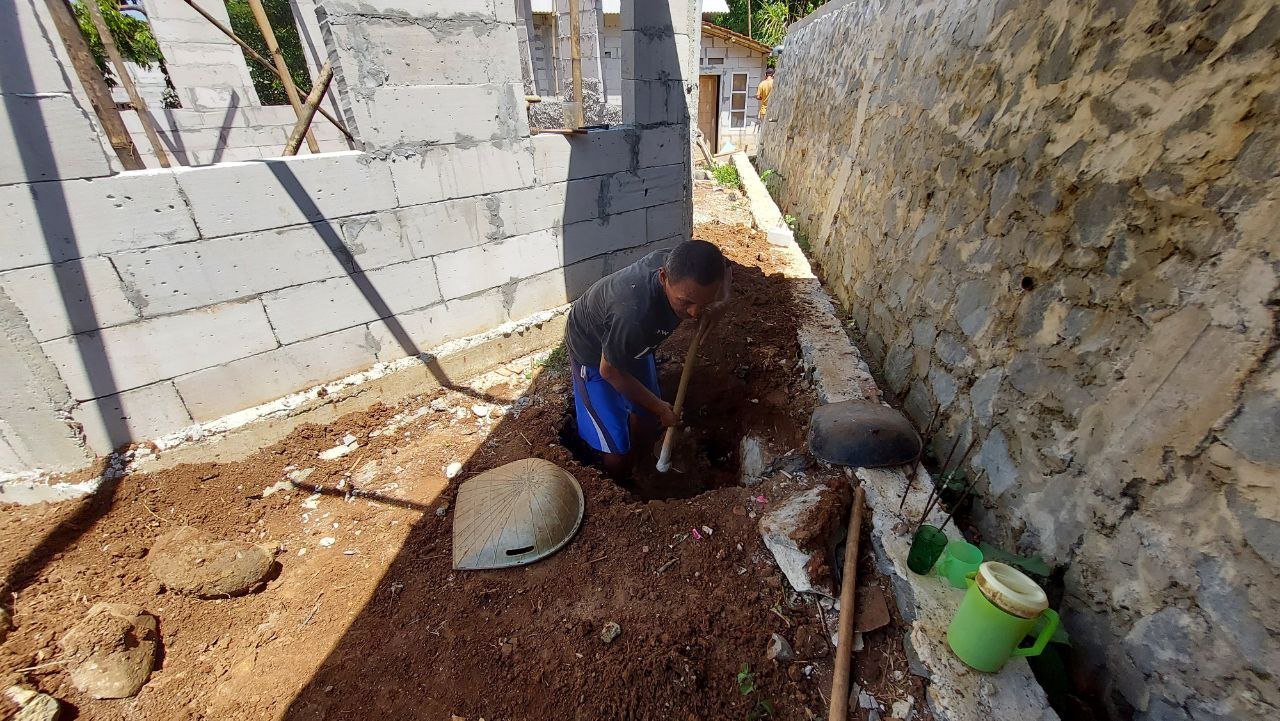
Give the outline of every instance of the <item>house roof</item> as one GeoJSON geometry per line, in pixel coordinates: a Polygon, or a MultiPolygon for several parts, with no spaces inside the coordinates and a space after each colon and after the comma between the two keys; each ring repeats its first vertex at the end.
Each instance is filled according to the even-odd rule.
{"type": "Polygon", "coordinates": [[[702,24],[702,33],[725,40],[731,43],[738,44],[766,55],[771,54],[772,48],[765,44],[754,40],[746,36],[724,27],[719,26],[704,20],[702,24]]]}
{"type": "MultiPolygon", "coordinates": [[[[702,12],[706,14],[711,13],[730,13],[726,0],[703,0],[702,12]]],[[[531,0],[532,12],[537,13],[555,13],[555,0],[531,0]]],[[[620,14],[620,0],[602,0],[603,12],[607,14],[620,14]]],[[[640,2],[645,0],[633,0],[640,2]]]]}

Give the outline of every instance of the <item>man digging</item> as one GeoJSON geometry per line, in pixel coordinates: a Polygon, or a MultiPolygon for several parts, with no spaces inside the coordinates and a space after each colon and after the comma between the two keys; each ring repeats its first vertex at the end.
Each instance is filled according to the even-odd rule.
{"type": "Polygon", "coordinates": [[[605,470],[617,480],[627,480],[635,460],[635,448],[652,444],[659,429],[676,425],[680,420],[671,404],[662,399],[653,350],[684,320],[712,319],[726,309],[731,275],[727,261],[717,247],[703,240],[688,240],[669,250],[654,251],[636,262],[595,282],[571,307],[567,323],[567,346],[573,383],[578,433],[585,443],[598,452],[605,470]]]}

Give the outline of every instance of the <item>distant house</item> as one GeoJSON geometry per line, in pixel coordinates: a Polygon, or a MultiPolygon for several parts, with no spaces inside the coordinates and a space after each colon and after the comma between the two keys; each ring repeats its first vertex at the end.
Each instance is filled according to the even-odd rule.
{"type": "MultiPolygon", "coordinates": [[[[713,149],[718,152],[730,144],[739,149],[755,149],[759,129],[759,104],[754,95],[763,77],[771,51],[769,46],[704,20],[701,24],[699,75],[699,102],[697,126],[713,149]]],[[[555,13],[554,0],[532,0],[533,33],[530,50],[536,88],[541,95],[552,97],[557,94],[556,73],[555,13]]],[[[603,0],[604,26],[601,44],[605,91],[611,105],[619,105],[622,72],[620,6],[619,0],[603,0]]],[[[725,0],[705,0],[703,4],[704,15],[729,12],[725,0]]]]}

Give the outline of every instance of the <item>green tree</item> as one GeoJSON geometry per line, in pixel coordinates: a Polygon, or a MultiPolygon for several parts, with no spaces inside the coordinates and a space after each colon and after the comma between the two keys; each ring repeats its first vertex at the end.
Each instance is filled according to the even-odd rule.
{"type": "MultiPolygon", "coordinates": [[[[299,33],[288,0],[263,0],[263,6],[294,83],[300,95],[305,97],[312,86],[299,33]]],[[[244,41],[262,55],[270,59],[265,40],[257,24],[247,0],[225,0],[233,31],[244,41]]],[[[252,81],[263,105],[284,105],[289,103],[282,83],[274,72],[246,57],[252,81]]]]}
{"type": "Polygon", "coordinates": [[[773,46],[782,41],[787,25],[806,16],[821,6],[822,2],[814,0],[727,0],[730,13],[711,16],[711,22],[744,35],[749,35],[757,41],[773,46]],[[750,9],[751,18],[750,27],[748,25],[748,13],[750,9]]]}
{"type": "MultiPolygon", "coordinates": [[[[154,64],[163,64],[163,56],[148,23],[122,13],[114,0],[97,0],[105,23],[113,38],[124,60],[148,69],[154,64]]],[[[80,30],[87,42],[94,60],[110,86],[118,82],[111,68],[100,36],[89,12],[83,2],[73,3],[73,10],[80,30]]]]}

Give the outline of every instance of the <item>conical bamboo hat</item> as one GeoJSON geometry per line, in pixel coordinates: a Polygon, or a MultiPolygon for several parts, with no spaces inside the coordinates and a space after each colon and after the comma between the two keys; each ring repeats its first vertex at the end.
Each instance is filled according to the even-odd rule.
{"type": "Polygon", "coordinates": [[[548,556],[563,547],[579,529],[584,513],[584,501],[581,487],[573,476],[550,461],[531,458],[513,462],[483,473],[463,483],[457,495],[453,534],[453,568],[465,570],[502,568],[527,564],[548,556]]]}

